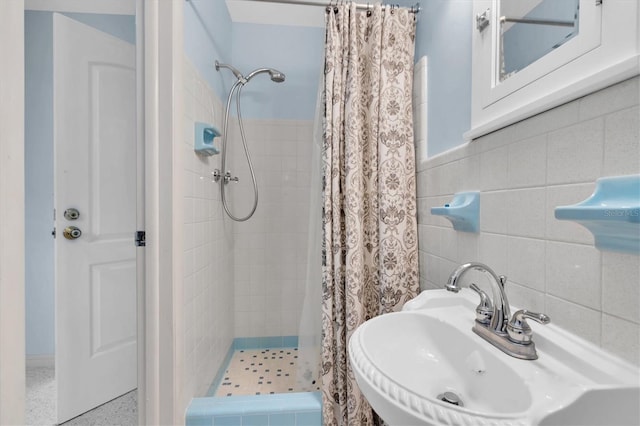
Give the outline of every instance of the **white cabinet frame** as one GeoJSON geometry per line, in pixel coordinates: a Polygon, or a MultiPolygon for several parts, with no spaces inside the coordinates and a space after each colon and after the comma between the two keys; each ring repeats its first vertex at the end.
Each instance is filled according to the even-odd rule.
{"type": "Polygon", "coordinates": [[[534,115],[639,74],[640,37],[638,32],[640,17],[640,6],[636,0],[603,0],[601,4],[595,0],[580,0],[580,26],[578,35],[547,55],[499,83],[497,76],[499,40],[499,0],[474,0],[474,17],[488,10],[490,25],[482,32],[474,29],[472,37],[473,67],[472,88],[472,117],[471,130],[464,134],[465,140],[471,140],[534,115]]]}

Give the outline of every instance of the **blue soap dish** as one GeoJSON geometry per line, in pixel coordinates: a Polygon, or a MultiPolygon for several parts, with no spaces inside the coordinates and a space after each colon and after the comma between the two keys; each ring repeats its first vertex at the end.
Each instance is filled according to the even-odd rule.
{"type": "Polygon", "coordinates": [[[446,217],[452,224],[455,230],[466,232],[479,232],[480,195],[478,191],[456,193],[452,201],[442,207],[431,207],[431,213],[435,215],[440,215],[446,217]]]}
{"type": "Polygon", "coordinates": [[[214,126],[210,124],[201,122],[195,122],[194,147],[194,151],[200,155],[211,156],[219,153],[219,149],[214,146],[214,138],[221,136],[221,132],[214,126]]]}
{"type": "Polygon", "coordinates": [[[595,192],[587,199],[575,205],[555,207],[555,219],[574,221],[588,229],[594,236],[595,245],[597,249],[640,254],[640,175],[599,178],[596,182],[595,192]]]}

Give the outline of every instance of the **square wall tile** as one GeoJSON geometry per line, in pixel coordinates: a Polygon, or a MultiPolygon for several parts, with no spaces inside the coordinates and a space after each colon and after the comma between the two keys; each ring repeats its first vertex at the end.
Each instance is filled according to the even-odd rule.
{"type": "Polygon", "coordinates": [[[528,288],[542,292],[545,292],[545,271],[543,267],[546,259],[545,254],[545,241],[540,239],[535,239],[515,237],[509,237],[507,240],[507,275],[510,281],[515,281],[528,288]]]}
{"type": "Polygon", "coordinates": [[[606,88],[591,94],[582,98],[578,101],[579,107],[579,120],[587,120],[594,117],[598,117],[612,112],[638,105],[640,89],[639,87],[640,79],[635,77],[606,88]]]}
{"type": "Polygon", "coordinates": [[[507,271],[507,237],[503,235],[484,233],[479,236],[479,245],[478,260],[487,265],[496,272],[497,275],[506,275],[507,271]]]}
{"type": "Polygon", "coordinates": [[[242,426],[270,426],[270,420],[268,415],[242,415],[242,426]]]}
{"type": "Polygon", "coordinates": [[[503,207],[507,215],[507,234],[512,235],[539,238],[543,238],[545,234],[545,208],[546,188],[533,188],[531,189],[525,189],[509,191],[507,197],[507,204],[503,207]]]}
{"type": "Polygon", "coordinates": [[[296,426],[296,417],[295,413],[284,413],[280,414],[269,414],[269,426],[296,426]]]}
{"type": "Polygon", "coordinates": [[[480,155],[480,189],[484,191],[491,190],[499,190],[508,188],[508,162],[509,150],[507,146],[490,151],[484,152],[480,155]]]}
{"type": "Polygon", "coordinates": [[[498,130],[473,141],[473,145],[475,145],[477,152],[483,153],[507,145],[517,139],[516,126],[508,126],[498,130]]]}
{"type": "Polygon", "coordinates": [[[638,333],[638,324],[630,322],[610,315],[604,314],[602,320],[602,347],[612,353],[640,367],[640,333],[638,333]]]}
{"type": "Polygon", "coordinates": [[[482,232],[487,232],[505,234],[507,233],[507,206],[509,195],[509,191],[499,191],[495,192],[484,192],[481,194],[480,211],[480,228],[482,232]]]}
{"type": "Polygon", "coordinates": [[[546,182],[546,164],[547,160],[546,149],[546,135],[542,135],[514,143],[510,144],[508,148],[508,184],[510,188],[516,188],[538,186],[543,186],[546,182]]]}
{"type": "Polygon", "coordinates": [[[610,314],[635,323],[640,323],[640,256],[632,254],[625,254],[606,251],[602,253],[602,279],[603,283],[602,294],[603,294],[602,307],[603,312],[610,314]]]}
{"type": "Polygon", "coordinates": [[[580,123],[548,134],[547,155],[547,184],[554,184],[588,182],[595,181],[602,173],[602,162],[604,139],[604,121],[601,117],[592,120],[580,123]]]}
{"type": "Polygon", "coordinates": [[[447,228],[440,228],[440,239],[439,250],[442,256],[453,261],[458,261],[458,248],[457,243],[458,239],[457,236],[458,232],[453,229],[447,228]]]}
{"type": "Polygon", "coordinates": [[[443,194],[453,194],[461,191],[466,190],[466,184],[463,180],[462,173],[463,175],[462,165],[460,161],[454,161],[445,164],[439,167],[440,173],[441,173],[440,188],[443,194]]]}
{"type": "Polygon", "coordinates": [[[457,259],[460,264],[472,261],[479,258],[479,242],[482,235],[478,233],[457,232],[458,244],[458,257],[457,259]]]}
{"type": "MultiPolygon", "coordinates": [[[[562,299],[547,295],[545,301],[545,312],[550,318],[552,323],[568,331],[597,345],[601,343],[601,315],[600,311],[581,306],[562,299]]],[[[535,331],[536,323],[532,322],[532,327],[535,331]]]]}
{"type": "Polygon", "coordinates": [[[457,161],[459,165],[458,173],[460,174],[461,184],[460,189],[455,192],[468,191],[476,191],[480,190],[480,181],[481,169],[480,158],[475,155],[463,158],[457,161]]]}
{"type": "Polygon", "coordinates": [[[545,295],[544,293],[519,284],[509,279],[505,288],[510,305],[519,309],[526,309],[535,312],[546,313],[545,299],[545,295]]]}
{"type": "Polygon", "coordinates": [[[518,123],[513,126],[514,130],[514,140],[526,139],[534,136],[543,134],[569,126],[578,122],[579,111],[578,105],[574,102],[559,106],[547,111],[545,111],[518,123]]]}
{"type": "Polygon", "coordinates": [[[312,412],[296,412],[296,426],[322,426],[322,417],[320,411],[316,411],[312,412]]]}
{"type": "Polygon", "coordinates": [[[545,276],[547,293],[564,299],[599,311],[601,307],[601,277],[600,252],[593,247],[574,244],[552,242],[548,241],[546,245],[545,276]]]}
{"type": "Polygon", "coordinates": [[[603,176],[614,176],[640,173],[640,111],[638,107],[634,107],[611,114],[605,118],[605,140],[604,151],[604,164],[603,176]]]}
{"type": "Polygon", "coordinates": [[[241,426],[242,424],[242,417],[238,415],[239,416],[215,416],[213,420],[213,426],[241,426]]]}
{"type": "Polygon", "coordinates": [[[187,416],[186,421],[186,426],[213,426],[213,420],[212,416],[187,416]]]}

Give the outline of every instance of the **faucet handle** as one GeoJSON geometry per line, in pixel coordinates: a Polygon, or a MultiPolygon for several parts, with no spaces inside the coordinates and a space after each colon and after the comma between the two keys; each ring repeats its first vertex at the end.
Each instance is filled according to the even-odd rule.
{"type": "Polygon", "coordinates": [[[550,321],[550,317],[545,314],[532,312],[525,309],[516,311],[513,315],[507,326],[507,330],[510,340],[516,343],[524,344],[526,345],[531,343],[532,337],[532,330],[526,320],[531,319],[542,324],[548,324],[550,321]]]}
{"type": "Polygon", "coordinates": [[[487,326],[490,322],[493,314],[493,305],[491,300],[487,294],[482,290],[473,282],[469,287],[480,296],[480,304],[476,308],[476,321],[487,326]]]}

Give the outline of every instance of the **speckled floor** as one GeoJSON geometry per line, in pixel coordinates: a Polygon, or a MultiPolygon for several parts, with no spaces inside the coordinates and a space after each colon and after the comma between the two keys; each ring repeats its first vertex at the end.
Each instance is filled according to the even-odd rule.
{"type": "Polygon", "coordinates": [[[98,407],[82,415],[61,424],[67,426],[134,426],[138,424],[137,405],[137,389],[98,407]]]}
{"type": "Polygon", "coordinates": [[[26,425],[54,425],[56,416],[56,390],[54,376],[54,369],[49,367],[35,367],[26,369],[26,425]]]}
{"type": "Polygon", "coordinates": [[[296,375],[298,352],[297,348],[275,348],[269,349],[235,350],[222,381],[215,393],[216,397],[244,395],[255,395],[306,391],[310,389],[302,389],[296,380],[296,375]]]}
{"type": "MultiPolygon", "coordinates": [[[[56,393],[54,368],[49,367],[36,367],[26,369],[26,424],[30,426],[48,426],[56,424],[56,393]]],[[[132,426],[137,425],[137,391],[135,390],[62,424],[66,426],[132,426]]]]}

